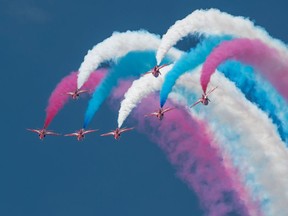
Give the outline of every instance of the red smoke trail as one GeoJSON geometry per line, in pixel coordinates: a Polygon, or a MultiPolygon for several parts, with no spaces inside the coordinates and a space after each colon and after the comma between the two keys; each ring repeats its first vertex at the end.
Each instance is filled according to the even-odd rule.
{"type": "MultiPolygon", "coordinates": [[[[151,104],[158,104],[158,98],[150,97],[142,101],[134,113],[134,117],[138,120],[136,128],[148,136],[151,140],[159,145],[166,153],[171,163],[176,167],[179,177],[188,184],[188,186],[196,192],[205,210],[207,210],[207,215],[216,216],[228,215],[230,211],[242,215],[248,215],[252,212],[256,215],[261,215],[259,208],[251,199],[250,195],[239,181],[239,177],[236,171],[230,165],[224,166],[220,151],[211,146],[217,146],[211,135],[207,130],[206,125],[202,122],[192,118],[187,112],[182,109],[177,109],[167,113],[162,121],[152,118],[145,118],[144,115],[152,111],[151,104]]],[[[115,99],[120,99],[128,85],[122,83],[121,87],[117,89],[113,92],[113,103],[115,103],[115,99]]]]}
{"type": "MultiPolygon", "coordinates": [[[[62,79],[57,85],[53,92],[52,92],[50,97],[48,101],[48,105],[46,108],[46,118],[44,124],[44,128],[47,128],[53,119],[56,115],[63,107],[68,100],[70,96],[65,93],[76,90],[77,86],[77,76],[78,72],[72,72],[67,76],[62,79]]],[[[90,91],[92,93],[96,86],[97,86],[104,76],[107,70],[105,69],[101,69],[92,73],[88,80],[84,85],[82,89],[86,89],[90,91]]]]}
{"type": "Polygon", "coordinates": [[[203,66],[200,80],[203,91],[206,92],[210,79],[212,75],[215,71],[218,66],[225,61],[230,59],[237,60],[255,67],[257,69],[267,78],[284,97],[288,100],[288,93],[287,89],[288,83],[288,59],[283,59],[276,50],[267,46],[262,42],[260,40],[254,39],[239,38],[230,41],[226,41],[222,43],[217,47],[213,50],[207,58],[203,66]]]}

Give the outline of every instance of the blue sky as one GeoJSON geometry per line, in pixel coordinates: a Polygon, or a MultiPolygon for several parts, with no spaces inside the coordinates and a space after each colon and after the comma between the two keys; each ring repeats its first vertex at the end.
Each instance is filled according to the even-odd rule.
{"type": "MultiPolygon", "coordinates": [[[[176,175],[175,170],[169,163],[164,153],[144,136],[134,131],[123,136],[119,142],[90,134],[81,144],[68,137],[49,137],[42,142],[33,134],[26,131],[28,127],[42,127],[45,115],[44,111],[49,95],[61,78],[79,67],[89,49],[111,35],[113,31],[120,31],[144,29],[162,35],[177,20],[183,18],[195,9],[215,7],[232,14],[248,17],[264,28],[274,37],[287,43],[288,33],[286,26],[288,19],[286,0],[266,0],[261,2],[254,0],[190,0],[168,1],[158,0],[137,1],[129,0],[120,1],[90,0],[75,1],[61,0],[1,0],[0,5],[0,47],[2,83],[1,124],[0,165],[0,215],[10,216],[91,215],[111,216],[116,215],[134,216],[159,215],[172,216],[203,215],[199,202],[193,191],[188,188],[176,175]]],[[[70,102],[59,114],[49,127],[63,133],[76,130],[82,125],[88,98],[83,98],[76,103],[70,102]]],[[[90,126],[105,131],[115,127],[117,116],[104,105],[96,115],[90,126]]],[[[188,47],[189,40],[181,47],[188,47]]]]}

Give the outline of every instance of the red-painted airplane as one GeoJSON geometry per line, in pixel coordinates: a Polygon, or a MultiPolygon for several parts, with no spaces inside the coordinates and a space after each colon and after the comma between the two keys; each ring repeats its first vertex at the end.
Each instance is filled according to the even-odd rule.
{"type": "Polygon", "coordinates": [[[125,128],[119,129],[121,128],[116,128],[115,130],[108,133],[102,134],[100,135],[103,136],[107,136],[111,135],[114,136],[115,141],[116,140],[120,138],[121,134],[121,133],[134,129],[134,127],[130,128],[125,128]]]}
{"type": "Polygon", "coordinates": [[[142,75],[145,75],[150,73],[155,77],[157,78],[160,74],[161,75],[160,69],[170,64],[162,64],[164,65],[159,66],[161,65],[158,66],[158,65],[155,66],[149,71],[142,75]]]}
{"type": "Polygon", "coordinates": [[[76,89],[75,91],[67,92],[65,93],[71,96],[73,100],[77,100],[79,98],[80,94],[87,92],[89,92],[89,90],[84,90],[76,89]]]}
{"type": "Polygon", "coordinates": [[[39,137],[40,140],[41,138],[41,140],[45,138],[47,134],[48,135],[52,135],[57,136],[61,135],[61,134],[56,133],[52,131],[48,131],[48,130],[44,128],[42,129],[27,129],[27,130],[37,133],[39,137]]]}
{"type": "Polygon", "coordinates": [[[76,136],[78,141],[79,141],[85,138],[85,134],[91,133],[96,131],[99,129],[91,130],[84,130],[83,128],[81,129],[80,130],[73,133],[63,135],[66,136],[76,136]]]}
{"type": "Polygon", "coordinates": [[[208,105],[210,101],[208,97],[208,95],[212,93],[218,86],[215,87],[209,91],[207,92],[209,93],[203,94],[202,93],[202,97],[192,105],[189,107],[191,108],[199,103],[202,103],[204,105],[208,105]]]}
{"type": "Polygon", "coordinates": [[[171,108],[167,107],[169,108],[159,108],[158,111],[153,112],[149,114],[145,115],[145,117],[150,116],[155,116],[160,120],[162,120],[164,117],[164,113],[172,110],[176,108],[171,108]]]}

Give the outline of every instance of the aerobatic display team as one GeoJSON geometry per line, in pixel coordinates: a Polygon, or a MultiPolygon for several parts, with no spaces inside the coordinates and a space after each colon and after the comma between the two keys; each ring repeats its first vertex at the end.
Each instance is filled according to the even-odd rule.
{"type": "Polygon", "coordinates": [[[216,9],[194,11],[183,19],[175,22],[162,37],[144,30],[120,32],[115,32],[108,38],[94,46],[86,55],[78,70],[69,74],[59,82],[49,98],[43,128],[27,130],[37,133],[42,140],[46,135],[61,135],[47,128],[68,100],[76,100],[84,94],[91,94],[81,129],[73,133],[68,133],[63,136],[75,136],[79,142],[89,133],[112,136],[117,140],[123,135],[125,139],[129,139],[129,131],[136,130],[146,135],[164,151],[169,161],[176,169],[178,177],[186,183],[197,195],[206,214],[215,216],[230,215],[253,215],[288,216],[288,210],[288,94],[288,49],[286,44],[274,38],[260,26],[241,16],[234,16],[216,9]],[[103,103],[108,97],[121,106],[118,112],[117,128],[109,132],[99,133],[97,129],[88,129],[93,117],[103,103]],[[188,35],[198,39],[197,45],[186,52],[172,47],[188,35]],[[127,118],[134,118],[135,125],[124,126],[127,118]],[[112,63],[105,67],[100,67],[107,62],[112,63]]]}

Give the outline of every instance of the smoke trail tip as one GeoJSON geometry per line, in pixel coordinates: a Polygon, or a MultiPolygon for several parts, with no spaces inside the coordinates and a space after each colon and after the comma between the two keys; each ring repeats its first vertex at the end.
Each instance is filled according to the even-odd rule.
{"type": "MultiPolygon", "coordinates": [[[[165,104],[166,102],[166,99],[165,99],[160,96],[160,106],[162,109],[165,104]]],[[[161,94],[160,93],[160,95],[161,95],[161,94]]]]}
{"type": "Polygon", "coordinates": [[[85,120],[82,128],[85,129],[87,128],[88,122],[86,118],[85,120]]]}
{"type": "Polygon", "coordinates": [[[47,129],[49,125],[49,121],[46,119],[48,118],[46,118],[43,125],[43,129],[47,129]]]}

